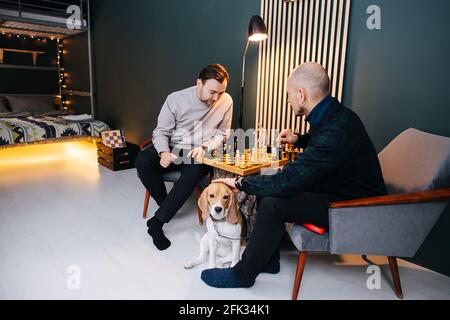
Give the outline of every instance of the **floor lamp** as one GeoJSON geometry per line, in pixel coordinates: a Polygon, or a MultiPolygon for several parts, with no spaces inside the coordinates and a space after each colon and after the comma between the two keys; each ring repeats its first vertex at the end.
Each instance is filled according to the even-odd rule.
{"type": "Polygon", "coordinates": [[[243,120],[244,98],[245,76],[246,57],[250,42],[260,42],[266,40],[268,36],[267,28],[263,20],[260,16],[256,15],[251,18],[249,26],[248,38],[244,52],[243,60],[241,94],[239,108],[239,128],[243,128],[243,120]]]}

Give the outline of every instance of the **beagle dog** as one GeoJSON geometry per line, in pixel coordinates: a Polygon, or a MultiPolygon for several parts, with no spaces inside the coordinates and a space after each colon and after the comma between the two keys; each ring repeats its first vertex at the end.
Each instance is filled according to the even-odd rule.
{"type": "Polygon", "coordinates": [[[202,211],[204,220],[206,220],[207,228],[207,232],[200,241],[200,254],[196,259],[185,264],[185,269],[190,269],[206,261],[209,252],[209,268],[223,267],[226,264],[231,262],[231,267],[235,266],[239,261],[241,256],[241,239],[246,236],[247,231],[245,218],[237,206],[234,192],[227,185],[220,183],[214,183],[207,187],[203,192],[198,202],[198,206],[202,211]]]}

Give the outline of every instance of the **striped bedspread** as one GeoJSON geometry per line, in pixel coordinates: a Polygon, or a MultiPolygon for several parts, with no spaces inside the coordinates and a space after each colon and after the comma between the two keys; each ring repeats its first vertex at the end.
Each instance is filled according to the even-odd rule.
{"type": "Polygon", "coordinates": [[[85,136],[100,137],[100,133],[105,130],[109,130],[109,127],[103,122],[95,120],[72,121],[59,117],[41,117],[37,118],[31,117],[25,118],[0,118],[0,147],[37,142],[43,142],[49,139],[59,139],[67,137],[85,136]]]}

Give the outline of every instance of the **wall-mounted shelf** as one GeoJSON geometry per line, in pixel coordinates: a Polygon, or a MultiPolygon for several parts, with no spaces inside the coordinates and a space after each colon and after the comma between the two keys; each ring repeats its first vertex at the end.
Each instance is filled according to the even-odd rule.
{"type": "Polygon", "coordinates": [[[58,71],[58,67],[53,67],[35,66],[18,65],[0,64],[0,69],[19,69],[45,71],[58,71]]]}
{"type": "Polygon", "coordinates": [[[43,55],[47,52],[42,51],[28,50],[23,50],[7,48],[0,48],[0,63],[4,64],[4,52],[8,52],[26,54],[31,54],[32,56],[33,65],[36,66],[37,64],[37,60],[39,55],[43,55]]]}

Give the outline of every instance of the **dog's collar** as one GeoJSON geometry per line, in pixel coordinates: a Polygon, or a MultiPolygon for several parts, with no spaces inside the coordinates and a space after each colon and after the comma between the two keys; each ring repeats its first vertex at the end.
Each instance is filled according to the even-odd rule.
{"type": "Polygon", "coordinates": [[[216,219],[210,214],[211,215],[209,215],[213,222],[217,223],[218,222],[224,222],[226,221],[226,217],[225,217],[220,220],[216,219]]]}
{"type": "Polygon", "coordinates": [[[224,222],[226,221],[226,217],[222,218],[224,219],[219,220],[215,219],[210,213],[210,218],[212,219],[214,228],[218,236],[226,239],[233,240],[241,240],[244,238],[233,238],[222,235],[219,231],[217,223],[220,222],[224,222]]]}

